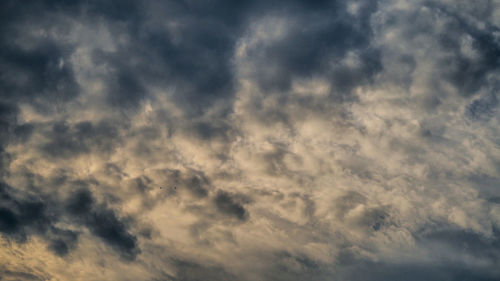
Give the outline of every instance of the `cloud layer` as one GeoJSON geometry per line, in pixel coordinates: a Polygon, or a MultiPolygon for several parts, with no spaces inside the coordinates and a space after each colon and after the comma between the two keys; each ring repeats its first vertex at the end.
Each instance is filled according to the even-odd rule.
{"type": "Polygon", "coordinates": [[[1,1],[0,12],[0,280],[262,280],[498,280],[500,276],[500,113],[499,109],[500,69],[500,4],[496,1],[407,1],[403,0],[295,1],[44,1],[1,1]]]}

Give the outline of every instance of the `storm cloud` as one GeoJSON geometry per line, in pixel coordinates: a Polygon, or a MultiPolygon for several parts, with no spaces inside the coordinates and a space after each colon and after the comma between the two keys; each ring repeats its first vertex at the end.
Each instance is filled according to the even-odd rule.
{"type": "Polygon", "coordinates": [[[0,280],[262,280],[500,280],[500,135],[499,131],[500,47],[500,3],[496,1],[400,0],[294,1],[157,1],[153,0],[7,1],[0,2],[0,280]]]}

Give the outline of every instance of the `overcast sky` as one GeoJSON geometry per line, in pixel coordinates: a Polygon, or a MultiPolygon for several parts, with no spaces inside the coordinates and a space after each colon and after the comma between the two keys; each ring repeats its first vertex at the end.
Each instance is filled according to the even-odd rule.
{"type": "Polygon", "coordinates": [[[261,281],[463,281],[500,281],[500,0],[368,0],[300,1],[132,0],[30,1],[0,0],[0,280],[261,281]]]}

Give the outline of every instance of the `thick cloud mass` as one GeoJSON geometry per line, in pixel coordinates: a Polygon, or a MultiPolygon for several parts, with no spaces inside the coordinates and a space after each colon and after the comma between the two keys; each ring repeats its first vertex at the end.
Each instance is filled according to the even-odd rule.
{"type": "Polygon", "coordinates": [[[153,0],[7,1],[0,2],[0,280],[239,280],[243,281],[356,280],[500,280],[500,2],[493,0],[465,1],[460,0],[232,1],[157,1],[153,0]]]}

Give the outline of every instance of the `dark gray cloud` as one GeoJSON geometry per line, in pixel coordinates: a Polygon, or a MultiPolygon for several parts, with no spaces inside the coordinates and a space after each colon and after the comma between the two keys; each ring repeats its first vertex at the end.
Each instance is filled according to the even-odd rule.
{"type": "Polygon", "coordinates": [[[0,103],[0,126],[1,130],[0,137],[0,145],[3,147],[10,138],[12,134],[16,128],[18,109],[16,106],[9,103],[0,103]]]}
{"type": "Polygon", "coordinates": [[[0,231],[8,236],[13,238],[18,241],[25,242],[29,235],[34,234],[46,233],[48,229],[54,222],[55,218],[51,216],[48,212],[46,204],[38,198],[26,199],[18,199],[13,195],[14,189],[3,182],[0,182],[1,207],[0,208],[0,231]]]}
{"type": "Polygon", "coordinates": [[[462,229],[455,229],[451,227],[447,229],[441,226],[440,228],[435,230],[428,230],[419,235],[419,239],[426,243],[444,245],[451,248],[458,253],[464,253],[491,260],[493,263],[497,263],[500,259],[500,231],[494,227],[493,234],[490,238],[483,235],[462,229]]]}
{"type": "Polygon", "coordinates": [[[381,69],[378,51],[369,45],[370,41],[371,31],[365,20],[369,19],[370,14],[376,6],[376,0],[371,4],[367,5],[362,10],[361,20],[354,18],[346,13],[343,6],[340,2],[309,14],[302,11],[296,11],[297,15],[287,15],[297,20],[291,30],[280,40],[268,46],[260,46],[255,51],[255,73],[257,81],[264,91],[270,91],[277,89],[284,91],[290,90],[292,79],[307,77],[321,76],[329,80],[334,90],[331,95],[335,97],[349,97],[350,90],[354,87],[362,85],[370,81],[371,77],[381,69]],[[360,65],[353,68],[340,65],[342,60],[348,52],[354,52],[358,53],[360,65]]]}
{"type": "Polygon", "coordinates": [[[49,20],[45,18],[51,11],[41,3],[28,3],[22,6],[17,5],[12,1],[5,1],[2,5],[2,29],[0,35],[0,68],[3,74],[0,78],[0,85],[2,101],[19,102],[26,102],[36,104],[38,109],[43,111],[51,109],[54,104],[71,100],[79,94],[79,86],[75,79],[69,57],[73,51],[72,47],[68,44],[47,36],[34,36],[30,38],[33,34],[31,28],[36,28],[36,25],[47,32],[58,28],[63,30],[65,26],[58,26],[59,22],[49,20]]]}
{"type": "Polygon", "coordinates": [[[90,152],[95,151],[99,153],[110,153],[120,142],[118,131],[115,125],[105,121],[99,123],[95,125],[90,122],[84,121],[73,125],[71,127],[63,122],[53,124],[51,130],[46,133],[49,140],[46,144],[42,145],[41,150],[51,157],[71,158],[79,154],[91,153],[90,152]]]}
{"type": "Polygon", "coordinates": [[[214,199],[214,202],[216,206],[217,210],[224,214],[231,216],[243,221],[248,219],[248,213],[241,203],[236,200],[231,194],[223,191],[218,191],[214,199]]]}
{"type": "Polygon", "coordinates": [[[282,252],[274,253],[273,256],[274,263],[270,267],[264,274],[266,280],[298,280],[302,281],[309,280],[330,280],[333,274],[322,264],[308,258],[307,256],[299,254],[293,254],[283,250],[282,252]]]}
{"type": "Polygon", "coordinates": [[[497,109],[498,103],[497,93],[491,93],[484,97],[480,97],[476,99],[466,107],[466,114],[470,119],[475,121],[482,120],[486,121],[490,119],[497,109]]]}
{"type": "Polygon", "coordinates": [[[206,266],[198,264],[194,262],[182,260],[179,260],[174,262],[178,269],[178,273],[177,277],[171,279],[173,280],[184,281],[193,281],[202,279],[209,280],[240,280],[238,277],[224,270],[224,268],[216,266],[206,266]]]}
{"type": "Polygon", "coordinates": [[[33,50],[25,51],[16,46],[2,46],[2,71],[7,75],[3,75],[1,80],[3,98],[8,100],[19,99],[29,101],[36,101],[37,96],[43,96],[49,99],[53,98],[58,99],[66,100],[75,96],[78,92],[77,84],[74,80],[72,71],[70,66],[63,64],[63,59],[65,55],[57,43],[47,42],[41,42],[39,46],[35,46],[33,50]]]}
{"type": "Polygon", "coordinates": [[[421,280],[445,280],[452,281],[465,280],[463,279],[474,281],[491,281],[496,280],[498,273],[494,272],[488,272],[480,268],[464,268],[463,266],[451,264],[447,265],[419,264],[393,264],[367,263],[363,266],[364,271],[354,270],[344,276],[350,280],[362,281],[377,280],[401,280],[401,279],[414,281],[421,280]]]}
{"type": "Polygon", "coordinates": [[[137,238],[128,231],[128,227],[125,221],[117,216],[117,214],[112,210],[103,205],[97,205],[91,193],[88,189],[81,189],[74,193],[68,201],[67,210],[83,224],[89,228],[93,234],[102,239],[102,241],[109,245],[120,253],[122,257],[128,260],[133,260],[140,251],[137,244],[137,238]]]}
{"type": "Polygon", "coordinates": [[[0,273],[1,273],[3,277],[8,278],[11,280],[34,280],[42,281],[45,279],[34,274],[27,272],[21,272],[17,271],[5,270],[0,269],[0,273]]]}
{"type": "Polygon", "coordinates": [[[0,185],[0,207],[0,232],[17,242],[26,243],[31,235],[41,235],[47,242],[48,248],[61,257],[66,255],[75,248],[78,238],[78,233],[73,231],[59,228],[56,224],[61,214],[47,205],[41,198],[32,198],[20,199],[15,197],[13,188],[2,182],[0,185]]]}
{"type": "Polygon", "coordinates": [[[190,170],[185,171],[181,171],[176,169],[170,169],[165,171],[161,171],[161,173],[166,179],[166,185],[164,189],[174,192],[185,190],[189,191],[193,195],[197,198],[203,198],[207,197],[210,189],[212,189],[210,181],[202,171],[190,170]]]}
{"type": "MultiPolygon", "coordinates": [[[[40,197],[20,199],[14,195],[15,190],[3,182],[0,187],[1,202],[0,215],[0,231],[5,235],[19,242],[25,243],[31,235],[39,235],[47,241],[49,249],[59,256],[65,256],[77,246],[78,232],[66,229],[62,229],[56,226],[58,221],[64,220],[65,212],[59,209],[60,204],[57,200],[49,202],[45,199],[40,197]]],[[[68,218],[72,221],[85,226],[95,235],[100,238],[107,244],[118,251],[124,259],[134,259],[139,251],[136,237],[128,232],[127,222],[117,216],[115,212],[103,205],[97,205],[90,191],[86,189],[75,191],[66,204],[70,215],[68,218]]]]}
{"type": "Polygon", "coordinates": [[[460,10],[453,10],[437,3],[428,4],[436,13],[449,19],[445,27],[447,31],[439,37],[441,46],[452,54],[452,57],[445,58],[442,65],[446,67],[442,72],[447,74],[445,77],[449,79],[459,90],[463,95],[473,95],[482,87],[487,84],[488,75],[498,69],[498,63],[500,59],[500,45],[497,38],[493,34],[499,30],[497,26],[487,24],[485,28],[480,29],[465,18],[468,16],[462,14],[460,10]],[[476,52],[477,56],[471,58],[460,52],[460,45],[464,35],[468,35],[471,42],[471,46],[476,52]]]}
{"type": "Polygon", "coordinates": [[[68,254],[72,249],[73,251],[76,246],[78,238],[78,234],[70,230],[66,230],[55,228],[51,230],[51,236],[49,246],[50,249],[60,256],[64,256],[68,254]]]}

